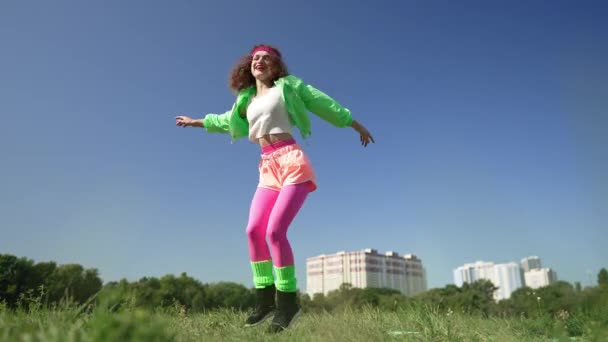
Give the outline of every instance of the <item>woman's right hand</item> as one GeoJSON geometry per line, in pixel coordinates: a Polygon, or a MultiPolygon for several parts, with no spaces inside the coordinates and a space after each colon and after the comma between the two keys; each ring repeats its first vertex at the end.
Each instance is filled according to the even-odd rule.
{"type": "Polygon", "coordinates": [[[196,120],[191,118],[187,116],[176,116],[176,124],[177,126],[186,127],[190,126],[197,127],[203,127],[202,120],[196,120]]]}

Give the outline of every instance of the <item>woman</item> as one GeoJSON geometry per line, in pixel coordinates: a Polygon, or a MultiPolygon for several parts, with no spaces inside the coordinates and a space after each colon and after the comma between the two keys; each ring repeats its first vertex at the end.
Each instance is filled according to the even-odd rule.
{"type": "Polygon", "coordinates": [[[315,173],[309,160],[293,137],[293,127],[297,126],[303,139],[311,133],[309,111],[337,127],[351,127],[358,132],[363,146],[375,141],[367,129],[352,118],[350,111],[325,94],[287,72],[287,68],[278,49],[269,45],[255,45],[249,54],[241,58],[230,74],[230,88],[237,93],[237,98],[231,110],[221,114],[207,114],[204,118],[196,120],[186,116],[176,116],[176,126],[204,127],[208,132],[229,133],[233,140],[245,137],[261,146],[262,153],[259,168],[259,183],[251,203],[248,225],[246,230],[254,284],[256,289],[256,303],[254,311],[247,319],[246,326],[255,326],[274,315],[269,331],[277,332],[287,328],[300,313],[296,295],[296,282],[293,252],[287,237],[288,227],[303,204],[308,194],[316,189],[315,173]],[[270,250],[265,239],[269,238],[270,250]]]}

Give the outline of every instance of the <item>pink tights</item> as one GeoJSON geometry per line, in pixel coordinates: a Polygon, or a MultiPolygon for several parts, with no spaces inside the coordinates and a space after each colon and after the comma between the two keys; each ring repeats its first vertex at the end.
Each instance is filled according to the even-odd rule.
{"type": "Polygon", "coordinates": [[[252,262],[262,261],[271,259],[270,251],[272,251],[273,263],[276,267],[282,267],[294,265],[293,253],[287,237],[287,229],[303,204],[310,190],[310,184],[306,183],[292,185],[286,185],[279,191],[258,187],[255,193],[251,204],[248,225],[246,231],[248,238],[249,255],[252,262]],[[270,249],[265,241],[267,236],[270,243],[270,249]]]}

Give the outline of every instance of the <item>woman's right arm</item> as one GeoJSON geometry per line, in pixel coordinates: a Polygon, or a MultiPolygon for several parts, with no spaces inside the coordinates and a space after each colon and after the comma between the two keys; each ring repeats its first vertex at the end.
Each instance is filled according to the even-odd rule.
{"type": "Polygon", "coordinates": [[[193,119],[187,116],[176,116],[176,124],[177,126],[186,127],[190,126],[193,127],[200,127],[204,128],[204,126],[203,119],[193,119]]]}
{"type": "Polygon", "coordinates": [[[207,132],[214,133],[229,133],[229,128],[230,116],[232,112],[232,109],[222,114],[207,114],[204,118],[200,119],[193,119],[187,116],[176,116],[176,126],[188,127],[188,126],[205,128],[207,132]]]}

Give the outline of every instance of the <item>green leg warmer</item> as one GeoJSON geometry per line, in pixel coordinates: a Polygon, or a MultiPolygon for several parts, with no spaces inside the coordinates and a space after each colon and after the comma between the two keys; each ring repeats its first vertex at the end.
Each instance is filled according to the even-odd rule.
{"type": "Polygon", "coordinates": [[[295,265],[289,265],[291,266],[279,267],[274,267],[275,272],[277,279],[275,285],[278,290],[284,292],[296,292],[295,265]]]}
{"type": "Polygon", "coordinates": [[[265,260],[263,261],[255,262],[251,262],[251,265],[253,273],[253,281],[256,288],[263,288],[270,285],[274,284],[274,279],[272,269],[273,271],[273,265],[271,260],[265,260]]]}

